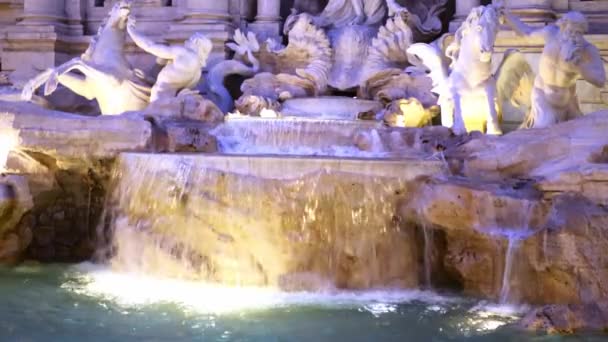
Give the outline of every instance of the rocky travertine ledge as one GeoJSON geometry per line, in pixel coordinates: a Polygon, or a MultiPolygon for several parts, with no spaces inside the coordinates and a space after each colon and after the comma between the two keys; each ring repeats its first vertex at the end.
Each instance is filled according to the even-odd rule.
{"type": "Polygon", "coordinates": [[[436,285],[447,278],[470,295],[533,304],[553,304],[557,306],[540,309],[527,318],[526,328],[557,332],[577,331],[583,329],[605,329],[608,325],[605,314],[595,316],[593,320],[588,320],[593,305],[608,297],[608,259],[605,252],[608,247],[608,202],[606,156],[608,141],[608,112],[603,111],[546,129],[522,130],[500,137],[471,135],[465,144],[448,146],[446,155],[454,175],[447,178],[417,179],[400,205],[401,218],[415,222],[419,227],[433,232],[434,240],[428,246],[433,268],[443,272],[433,272],[436,285]]]}
{"type": "Polygon", "coordinates": [[[414,231],[401,224],[394,216],[396,200],[405,188],[405,182],[425,174],[438,174],[444,172],[441,162],[414,160],[365,160],[357,159],[241,156],[163,155],[125,153],[118,160],[116,186],[111,196],[113,219],[112,223],[116,255],[110,262],[119,269],[168,276],[201,279],[226,285],[246,285],[279,287],[286,290],[365,289],[380,287],[413,288],[419,284],[419,248],[414,231]]]}
{"type": "MultiPolygon", "coordinates": [[[[9,155],[8,169],[27,178],[26,187],[0,180],[0,216],[5,219],[0,230],[0,262],[12,262],[24,257],[47,261],[76,261],[90,258],[98,241],[96,227],[104,209],[112,169],[135,181],[122,183],[125,197],[115,197],[131,220],[156,233],[149,236],[155,244],[158,237],[174,236],[150,219],[150,205],[158,209],[155,215],[177,213],[173,227],[182,228],[184,237],[199,233],[214,239],[192,245],[183,240],[161,238],[165,246],[175,244],[189,253],[187,266],[219,281],[236,282],[244,280],[229,278],[235,268],[248,275],[250,284],[269,284],[291,289],[313,288],[328,285],[359,289],[379,285],[422,286],[425,272],[429,272],[433,286],[462,290],[469,295],[519,302],[562,305],[541,309],[526,327],[552,330],[542,320],[554,314],[576,315],[608,296],[608,231],[608,192],[604,191],[608,177],[608,112],[600,112],[546,129],[518,131],[499,138],[474,134],[456,138],[444,129],[431,128],[378,132],[380,139],[393,150],[402,145],[419,152],[406,160],[369,160],[291,157],[287,158],[125,154],[118,169],[114,160],[123,152],[174,150],[214,152],[215,141],[209,134],[212,125],[165,121],[160,136],[155,125],[140,115],[92,118],[39,110],[33,106],[0,102],[0,129],[17,135],[19,149],[9,155]],[[298,244],[297,239],[308,238],[300,228],[307,227],[321,240],[319,244],[298,244]],[[223,251],[233,259],[204,254],[209,246],[223,251]],[[333,254],[333,261],[318,261],[312,256],[333,254]],[[231,213],[223,216],[209,213],[208,207],[231,213]],[[291,232],[281,230],[287,223],[299,228],[291,232]],[[386,231],[366,231],[374,227],[393,227],[386,231]],[[242,260],[242,264],[226,264],[222,260],[242,260]],[[200,228],[203,223],[211,228],[201,233],[200,228]],[[425,244],[424,233],[433,232],[425,244]],[[205,170],[198,176],[190,170],[205,170]],[[446,165],[453,174],[445,176],[446,165]],[[184,221],[180,215],[196,218],[184,221]],[[230,225],[232,232],[220,230],[230,225]],[[303,186],[312,181],[317,187],[303,186]]],[[[574,329],[602,326],[595,320],[586,325],[584,319],[575,321],[574,329]]]]}
{"type": "Polygon", "coordinates": [[[19,260],[31,241],[32,235],[30,222],[26,219],[22,220],[25,214],[34,207],[29,191],[27,180],[23,177],[12,175],[0,175],[0,263],[12,263],[19,260]]]}
{"type": "Polygon", "coordinates": [[[107,179],[111,171],[112,160],[122,151],[144,151],[150,148],[153,132],[151,123],[142,118],[118,116],[90,117],[46,110],[31,104],[0,101],[0,132],[11,150],[6,165],[7,173],[18,174],[22,182],[20,186],[10,185],[3,192],[13,195],[18,204],[27,201],[28,206],[11,204],[6,207],[11,220],[3,220],[0,238],[4,239],[0,247],[0,260],[11,262],[24,257],[47,261],[76,261],[89,259],[94,249],[95,227],[102,209],[107,179]]]}
{"type": "Polygon", "coordinates": [[[13,102],[0,102],[0,130],[7,132],[14,131],[18,137],[18,145],[21,150],[40,153],[50,156],[56,156],[58,160],[66,160],[75,159],[81,161],[85,159],[97,160],[113,158],[121,151],[142,151],[147,149],[152,135],[152,125],[142,117],[126,116],[108,116],[92,117],[75,115],[56,111],[50,111],[32,104],[13,102]]]}

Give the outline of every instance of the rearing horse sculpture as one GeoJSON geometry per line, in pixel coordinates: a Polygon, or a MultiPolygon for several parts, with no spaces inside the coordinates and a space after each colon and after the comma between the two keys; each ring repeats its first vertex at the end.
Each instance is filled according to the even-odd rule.
{"type": "Polygon", "coordinates": [[[497,83],[492,66],[492,57],[497,34],[500,27],[500,21],[499,8],[490,5],[474,8],[463,24],[457,31],[453,42],[447,48],[445,54],[453,62],[449,67],[442,55],[442,50],[436,46],[425,44],[414,44],[408,48],[408,53],[417,58],[413,63],[421,62],[428,68],[435,87],[434,91],[439,95],[439,102],[442,112],[442,125],[452,128],[456,134],[462,134],[472,130],[486,130],[488,134],[502,134],[499,122],[499,109],[497,103],[497,83]]]}
{"type": "Polygon", "coordinates": [[[125,56],[124,49],[127,35],[126,31],[127,23],[131,10],[131,1],[123,0],[114,5],[107,19],[101,26],[86,52],[81,56],[53,69],[48,69],[27,83],[22,92],[22,99],[29,101],[36,89],[45,84],[44,93],[48,95],[55,91],[59,83],[89,100],[96,99],[100,107],[102,114],[119,114],[129,111],[143,110],[149,105],[150,87],[144,79],[143,73],[133,70],[125,56]],[[75,69],[82,74],[72,73],[75,69]]]}

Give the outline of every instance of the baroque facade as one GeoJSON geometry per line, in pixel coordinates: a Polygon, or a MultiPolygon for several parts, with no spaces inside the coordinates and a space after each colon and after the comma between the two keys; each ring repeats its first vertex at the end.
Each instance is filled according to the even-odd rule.
{"type": "MultiPolygon", "coordinates": [[[[83,52],[111,7],[117,0],[0,0],[0,63],[2,72],[13,75],[13,80],[25,80],[34,74],[51,66],[58,65],[83,52]]],[[[280,35],[282,22],[291,7],[315,9],[322,8],[327,1],[315,0],[134,0],[134,13],[140,27],[147,34],[170,43],[181,43],[194,32],[203,32],[214,42],[210,65],[226,57],[225,43],[231,38],[235,29],[239,28],[254,31],[263,37],[280,35]]],[[[605,60],[608,60],[608,0],[504,0],[505,5],[527,22],[542,25],[555,20],[564,13],[574,10],[584,13],[590,22],[590,31],[586,38],[597,46],[605,60]]],[[[520,38],[508,30],[502,30],[497,40],[496,51],[500,54],[514,47],[525,52],[533,67],[544,46],[541,42],[520,38]]],[[[452,11],[448,14],[449,30],[453,33],[473,7],[492,2],[488,0],[456,0],[451,3],[452,11]]],[[[608,102],[608,90],[589,87],[582,82],[580,87],[585,87],[580,100],[585,113],[605,107],[608,102]]],[[[154,60],[139,51],[133,43],[127,49],[142,68],[153,64],[154,60]]]]}
{"type": "MultiPolygon", "coordinates": [[[[20,72],[30,75],[35,71],[43,70],[51,66],[58,65],[83,52],[116,0],[0,0],[0,61],[4,72],[20,72]]],[[[251,29],[267,34],[279,35],[281,0],[218,0],[214,1],[198,0],[134,0],[134,14],[138,21],[138,27],[148,34],[171,43],[182,42],[194,32],[203,32],[214,42],[214,58],[221,59],[224,55],[224,45],[236,28],[247,26],[251,29]]],[[[137,50],[132,43],[129,49],[137,59],[137,50]]]]}

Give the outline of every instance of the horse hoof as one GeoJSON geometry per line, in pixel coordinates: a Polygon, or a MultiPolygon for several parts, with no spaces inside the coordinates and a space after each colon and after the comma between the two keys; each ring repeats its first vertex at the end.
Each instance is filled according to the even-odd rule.
{"type": "Polygon", "coordinates": [[[33,95],[33,91],[31,88],[25,87],[27,88],[24,88],[21,94],[21,99],[24,101],[29,101],[32,99],[33,95]]]}
{"type": "Polygon", "coordinates": [[[491,129],[489,128],[486,133],[488,135],[502,135],[503,133],[501,129],[491,129]]]}
{"type": "Polygon", "coordinates": [[[466,135],[467,133],[466,127],[458,125],[459,126],[455,125],[452,128],[452,132],[456,135],[466,135]]]}
{"type": "Polygon", "coordinates": [[[55,74],[54,74],[50,76],[45,86],[44,92],[45,96],[47,96],[51,94],[57,89],[59,81],[58,78],[59,77],[55,74]]]}

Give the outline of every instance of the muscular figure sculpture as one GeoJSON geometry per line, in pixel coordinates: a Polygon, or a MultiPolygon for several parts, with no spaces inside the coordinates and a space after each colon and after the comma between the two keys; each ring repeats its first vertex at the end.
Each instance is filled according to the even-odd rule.
{"type": "Polygon", "coordinates": [[[195,34],[185,42],[184,46],[170,46],[156,43],[135,30],[135,21],[130,18],[127,28],[129,34],[134,41],[136,45],[145,51],[165,61],[166,64],[160,72],[153,87],[150,102],[153,102],[162,97],[175,97],[181,90],[194,88],[200,81],[203,67],[205,67],[207,60],[212,48],[212,43],[208,38],[201,34],[195,34]]]}
{"type": "Polygon", "coordinates": [[[323,27],[331,25],[338,27],[354,24],[361,25],[374,25],[381,24],[387,15],[387,11],[390,13],[406,10],[394,0],[330,0],[318,19],[316,24],[323,27]]]}
{"type": "Polygon", "coordinates": [[[524,125],[530,128],[537,128],[546,127],[559,122],[574,118],[582,114],[580,110],[576,93],[576,80],[582,78],[597,87],[603,87],[606,82],[606,75],[604,64],[597,48],[583,38],[588,28],[587,19],[580,12],[569,12],[554,24],[537,29],[528,26],[511,14],[505,11],[504,16],[506,22],[520,35],[544,40],[545,46],[540,59],[539,71],[534,82],[534,88],[532,92],[531,111],[524,125]]]}

